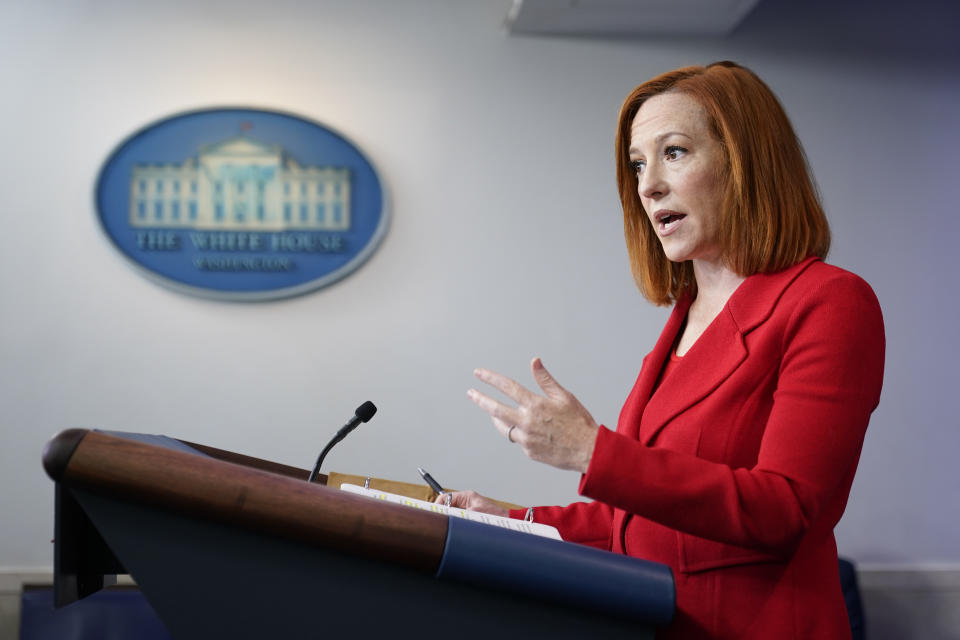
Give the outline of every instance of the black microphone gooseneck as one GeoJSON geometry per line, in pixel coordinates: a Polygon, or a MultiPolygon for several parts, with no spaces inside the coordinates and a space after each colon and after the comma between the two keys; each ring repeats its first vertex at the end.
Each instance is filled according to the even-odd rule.
{"type": "Polygon", "coordinates": [[[308,482],[312,483],[316,479],[323,460],[332,447],[343,439],[362,422],[365,423],[369,421],[377,411],[376,407],[371,401],[366,401],[361,406],[356,409],[355,414],[335,435],[320,453],[313,469],[308,478],[308,482]]]}

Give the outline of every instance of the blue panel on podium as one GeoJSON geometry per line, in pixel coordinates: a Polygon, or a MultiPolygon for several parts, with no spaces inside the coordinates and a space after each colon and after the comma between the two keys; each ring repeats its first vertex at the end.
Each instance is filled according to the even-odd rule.
{"type": "Polygon", "coordinates": [[[451,517],[449,523],[447,542],[437,576],[481,586],[519,593],[663,626],[671,621],[675,604],[675,588],[671,571],[667,566],[592,548],[451,517]]]}

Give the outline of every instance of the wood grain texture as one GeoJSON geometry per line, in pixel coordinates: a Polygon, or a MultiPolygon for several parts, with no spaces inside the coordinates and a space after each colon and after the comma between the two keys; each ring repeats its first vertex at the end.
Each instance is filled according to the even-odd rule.
{"type": "MultiPolygon", "coordinates": [[[[242,465],[301,480],[306,481],[310,473],[310,469],[304,469],[229,451],[187,441],[181,440],[179,441],[213,458],[242,465]]],[[[326,485],[327,476],[319,473],[315,482],[326,485]]]]}
{"type": "Polygon", "coordinates": [[[447,516],[386,503],[270,472],[208,457],[141,443],[89,430],[76,445],[77,435],[73,430],[61,434],[66,443],[51,442],[47,449],[56,453],[72,447],[74,451],[63,468],[63,456],[45,463],[49,473],[65,485],[226,523],[265,533],[403,565],[425,572],[435,572],[442,556],[447,534],[447,516]]]}

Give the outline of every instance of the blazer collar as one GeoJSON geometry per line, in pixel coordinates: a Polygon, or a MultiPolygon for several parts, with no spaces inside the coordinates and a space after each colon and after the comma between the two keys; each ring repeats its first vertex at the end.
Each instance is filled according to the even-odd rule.
{"type": "Polygon", "coordinates": [[[692,301],[689,297],[678,302],[653,350],[649,355],[638,384],[639,399],[646,404],[639,422],[637,435],[638,439],[648,445],[669,421],[710,394],[739,367],[749,354],[743,337],[769,317],[786,288],[818,258],[810,258],[785,270],[771,274],[758,274],[748,277],[733,294],[723,309],[672,371],[668,380],[663,380],[657,394],[652,395],[653,387],[674,345],[692,301]]]}
{"type": "Polygon", "coordinates": [[[727,308],[744,334],[763,323],[772,313],[782,294],[795,279],[815,262],[821,262],[818,257],[810,257],[799,263],[782,271],[766,274],[756,274],[747,278],[733,294],[727,304],[727,308]]]}

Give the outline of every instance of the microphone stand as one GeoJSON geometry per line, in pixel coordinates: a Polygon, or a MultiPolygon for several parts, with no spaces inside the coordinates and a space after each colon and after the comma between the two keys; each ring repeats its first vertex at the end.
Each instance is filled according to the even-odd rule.
{"type": "Polygon", "coordinates": [[[324,458],[331,449],[346,436],[346,433],[342,433],[338,432],[334,437],[324,448],[319,455],[315,465],[308,478],[307,482],[312,483],[315,481],[324,458]]]}
{"type": "Polygon", "coordinates": [[[313,483],[318,475],[323,460],[332,447],[343,439],[362,422],[368,422],[377,410],[376,406],[371,402],[367,401],[357,408],[353,417],[341,428],[324,448],[319,455],[315,465],[308,478],[307,483],[313,483]]]}

